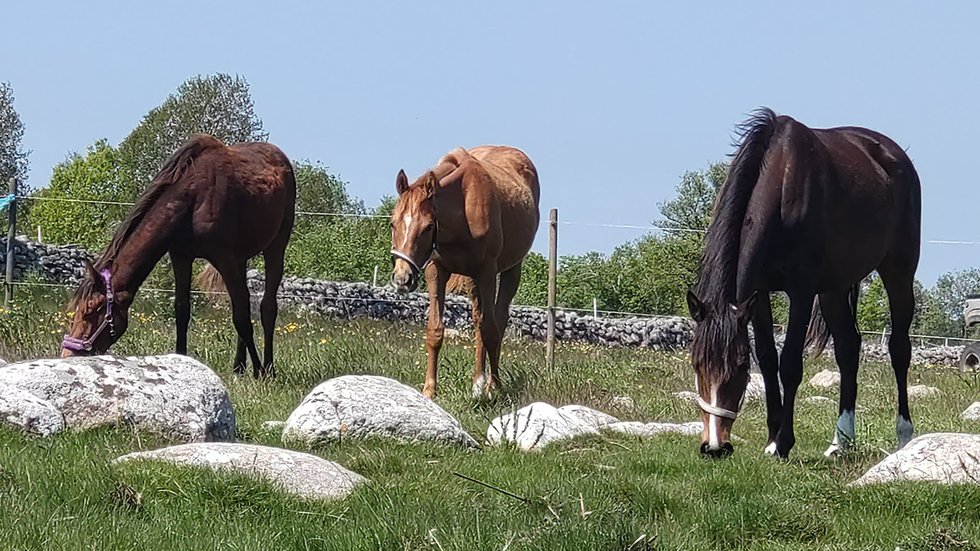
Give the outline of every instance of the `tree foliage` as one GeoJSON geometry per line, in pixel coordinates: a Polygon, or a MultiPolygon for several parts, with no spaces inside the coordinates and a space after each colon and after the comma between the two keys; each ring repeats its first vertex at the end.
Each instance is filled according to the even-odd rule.
{"type": "Polygon", "coordinates": [[[140,123],[119,145],[119,151],[139,191],[153,178],[162,164],[183,142],[195,133],[208,133],[227,144],[267,140],[267,133],[263,131],[262,122],[256,114],[247,81],[243,77],[220,74],[194,77],[186,81],[159,106],[149,111],[140,123]]]}
{"type": "Polygon", "coordinates": [[[26,181],[29,163],[29,152],[22,150],[22,141],[24,133],[24,126],[14,106],[14,94],[11,85],[5,82],[0,82],[0,185],[0,189],[6,195],[8,179],[13,178],[20,184],[26,181]]]}
{"type": "Polygon", "coordinates": [[[54,167],[51,181],[48,187],[37,191],[32,195],[39,200],[32,201],[25,217],[26,228],[42,227],[42,236],[46,242],[61,244],[74,244],[93,250],[100,250],[109,240],[116,224],[127,214],[129,207],[97,202],[120,202],[131,201],[129,181],[118,152],[103,139],[89,147],[85,155],[74,154],[54,167]],[[56,199],[77,199],[93,202],[77,203],[64,203],[56,199]]]}

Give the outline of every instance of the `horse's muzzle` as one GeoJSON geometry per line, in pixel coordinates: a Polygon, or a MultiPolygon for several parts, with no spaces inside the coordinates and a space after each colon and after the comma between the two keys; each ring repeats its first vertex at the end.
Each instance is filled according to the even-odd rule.
{"type": "Polygon", "coordinates": [[[718,459],[730,456],[734,450],[733,445],[729,442],[724,442],[721,446],[714,448],[710,446],[708,442],[702,442],[700,448],[700,452],[703,457],[713,459],[718,459]]]}

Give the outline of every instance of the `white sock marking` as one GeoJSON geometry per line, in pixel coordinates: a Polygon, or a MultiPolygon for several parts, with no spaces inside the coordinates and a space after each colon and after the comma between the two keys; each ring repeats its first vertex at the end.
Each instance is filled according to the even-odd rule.
{"type": "Polygon", "coordinates": [[[770,442],[764,449],[764,453],[768,455],[775,455],[776,453],[776,443],[774,442],[770,442]]]}
{"type": "Polygon", "coordinates": [[[896,416],[896,432],[898,439],[898,449],[902,449],[912,438],[914,433],[914,428],[911,420],[905,418],[900,415],[896,416]]]}
{"type": "Polygon", "coordinates": [[[479,377],[473,384],[472,391],[472,395],[473,399],[478,399],[482,398],[486,384],[486,378],[485,374],[479,377]]]}

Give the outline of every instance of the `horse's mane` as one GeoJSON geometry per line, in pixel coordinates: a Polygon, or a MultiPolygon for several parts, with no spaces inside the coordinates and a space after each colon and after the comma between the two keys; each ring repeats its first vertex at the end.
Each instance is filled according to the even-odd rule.
{"type": "MultiPolygon", "coordinates": [[[[96,271],[109,267],[117,257],[120,250],[164,192],[173,184],[178,181],[191,166],[195,158],[208,149],[225,146],[224,144],[210,135],[198,134],[186,141],[163,165],[158,173],[137,200],[134,206],[116,230],[110,242],[93,264],[96,271]]],[[[71,303],[72,308],[77,302],[91,294],[95,283],[90,277],[86,277],[78,288],[71,303]]]]}
{"type": "Polygon", "coordinates": [[[777,115],[769,108],[762,108],[753,113],[749,119],[739,126],[740,144],[729,167],[726,180],[720,190],[713,209],[713,220],[707,231],[705,249],[700,265],[697,286],[699,297],[708,304],[723,301],[725,306],[735,299],[735,277],[742,226],[749,200],[763,169],[770,140],[775,132],[777,115]]]}
{"type": "Polygon", "coordinates": [[[696,294],[711,314],[699,328],[703,337],[693,341],[691,352],[695,359],[695,364],[720,370],[735,369],[726,361],[711,361],[717,350],[729,351],[736,334],[736,316],[726,311],[736,299],[736,275],[741,232],[749,200],[765,164],[766,153],[777,126],[777,115],[767,107],[753,113],[751,117],[739,126],[740,144],[729,167],[727,177],[715,202],[712,222],[707,231],[705,249],[701,261],[696,284],[696,294]]]}

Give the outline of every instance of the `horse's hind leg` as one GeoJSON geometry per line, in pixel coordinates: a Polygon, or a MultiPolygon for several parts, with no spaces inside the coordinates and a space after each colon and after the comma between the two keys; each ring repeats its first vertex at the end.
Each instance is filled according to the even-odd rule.
{"type": "MultiPolygon", "coordinates": [[[[222,276],[231,301],[233,323],[239,338],[239,351],[244,347],[247,351],[253,363],[253,376],[259,377],[261,364],[254,340],[254,331],[251,320],[250,303],[250,297],[246,280],[246,265],[244,261],[211,262],[222,276]]],[[[241,373],[245,370],[244,358],[236,357],[235,371],[241,373]]]]}
{"type": "Polygon", "coordinates": [[[855,439],[855,410],[861,338],[856,323],[854,312],[850,303],[850,289],[841,292],[822,294],[819,299],[821,311],[833,338],[834,353],[841,375],[839,414],[832,443],[825,452],[825,456],[830,457],[842,451],[846,452],[855,439]]]}
{"type": "Polygon", "coordinates": [[[519,264],[499,274],[499,284],[495,304],[495,319],[499,335],[498,344],[495,351],[489,353],[490,370],[486,387],[488,392],[500,388],[499,366],[503,339],[509,320],[509,309],[512,301],[517,292],[520,283],[522,264],[519,264]]]}
{"type": "Polygon", "coordinates": [[[474,302],[474,324],[477,329],[477,360],[473,380],[473,399],[478,399],[489,393],[491,389],[498,385],[496,369],[500,353],[500,331],[497,320],[496,311],[496,284],[497,275],[495,271],[488,270],[476,281],[477,285],[474,302]],[[489,377],[484,373],[485,361],[488,356],[491,362],[489,377]]]}
{"type": "Polygon", "coordinates": [[[887,293],[891,315],[892,332],[889,341],[889,352],[892,366],[895,374],[898,393],[898,413],[896,419],[896,431],[899,450],[911,440],[914,430],[908,403],[907,380],[911,357],[911,343],[909,334],[914,314],[915,301],[913,287],[914,275],[914,266],[909,270],[909,262],[900,262],[887,258],[878,271],[887,293]]]}
{"type": "Polygon", "coordinates": [[[277,293],[282,280],[284,268],[284,256],[289,234],[287,232],[286,239],[276,239],[263,254],[265,269],[265,287],[260,307],[264,339],[264,352],[262,374],[271,377],[275,376],[273,353],[273,345],[275,329],[278,313],[277,293]]]}

